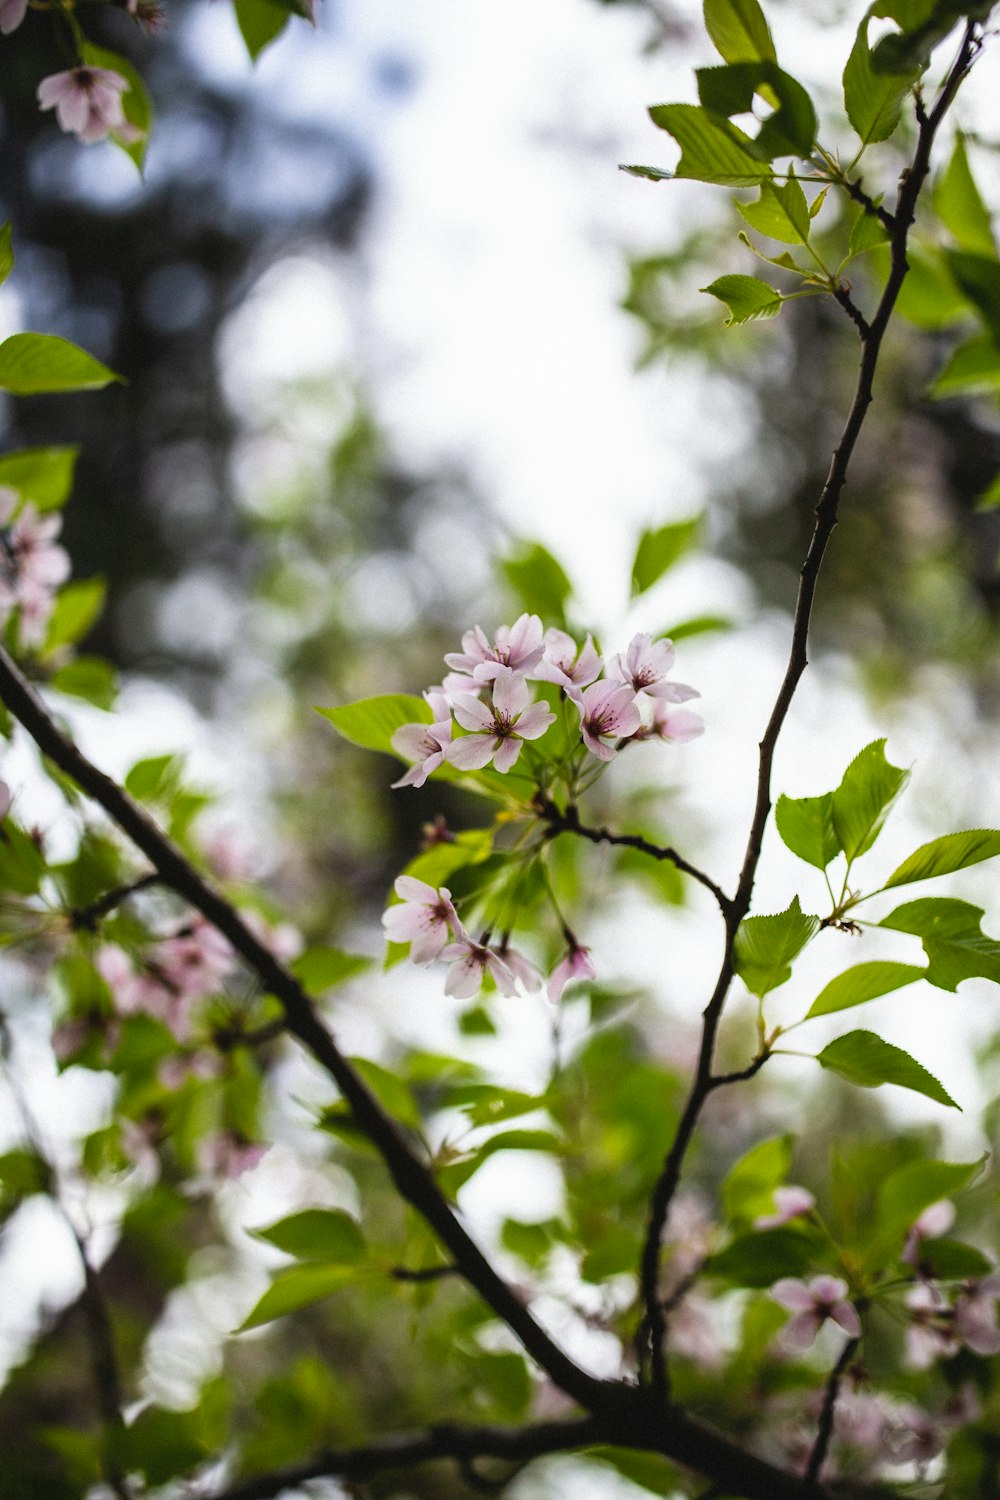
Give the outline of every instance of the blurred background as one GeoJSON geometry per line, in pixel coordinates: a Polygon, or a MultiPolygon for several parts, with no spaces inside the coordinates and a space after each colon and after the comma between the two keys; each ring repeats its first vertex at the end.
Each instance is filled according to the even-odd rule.
{"type": "MultiPolygon", "coordinates": [[[[793,303],[775,323],[726,331],[720,305],[697,290],[723,271],[753,270],[727,193],[689,183],[647,183],[617,171],[623,161],[672,165],[674,145],[647,121],[645,105],[693,97],[692,67],[714,61],[693,0],[517,0],[489,9],[440,0],[321,3],[315,29],[299,20],[251,67],[228,6],[178,0],[161,35],[144,39],[122,14],[102,16],[104,42],[135,58],[159,111],[144,178],[109,144],[82,148],[33,107],[37,78],[50,69],[46,16],[31,11],[18,37],[1,42],[0,216],[13,220],[17,272],[0,295],[0,332],[31,328],[73,338],[127,377],[128,385],[89,395],[7,401],[3,447],[80,442],[78,481],[64,524],[76,576],[105,575],[110,602],[88,645],[122,670],[121,716],[112,733],[96,709],[78,727],[102,764],[120,771],[140,754],[171,747],[188,752],[193,775],[220,793],[219,836],[239,826],[247,860],[308,935],[377,953],[378,919],[394,874],[419,846],[421,828],[443,808],[459,827],[470,811],[436,789],[391,793],[392,766],[338,742],[311,707],[439,681],[442,656],[474,622],[489,629],[520,612],[517,563],[541,542],[574,581],[573,621],[615,651],[638,629],[678,633],[678,676],[701,689],[708,733],[619,789],[630,811],[732,884],[751,806],[755,747],[784,665],[791,607],[814,506],[853,386],[857,338],[839,310],[820,298],[793,303]],[[702,514],[702,545],[631,609],[628,572],[641,529],[702,514]]],[[[808,675],[779,755],[777,788],[799,796],[827,790],[865,742],[887,733],[890,760],[914,768],[913,790],[886,837],[887,867],[925,837],[998,819],[998,513],[975,509],[1000,467],[996,403],[928,400],[924,392],[952,337],[920,317],[893,334],[825,573],[808,675]]],[[[678,1062],[717,958],[712,910],[642,875],[587,932],[607,976],[649,986],[654,1051],[673,1024],[678,1062]]],[[[994,1030],[980,990],[966,984],[941,1028],[938,990],[878,1026],[936,1066],[952,1093],[979,1089],[969,1046],[994,1030]]],[[[354,1049],[454,1045],[455,1019],[440,1012],[440,983],[411,987],[428,1005],[399,1017],[399,972],[374,982],[338,1022],[354,1049]]],[[[837,81],[822,69],[850,49],[849,8],[776,0],[767,8],[782,60],[837,119],[837,81]]],[[[988,57],[958,111],[985,195],[997,204],[996,61],[988,57]]],[[[551,1018],[502,1008],[496,1028],[516,1068],[542,1077],[551,1018]]],[[[769,843],[759,909],[778,910],[804,882],[793,858],[769,843]]],[[[467,1212],[496,1224],[499,1179],[485,1172],[470,1186],[467,1212]]],[[[978,870],[952,888],[984,903],[997,882],[978,870]]],[[[906,139],[872,154],[891,182],[906,139]]],[[[954,1139],[964,1150],[983,1141],[974,1113],[954,1139]]],[[[858,262],[856,296],[871,303],[876,276],[858,262]]]]}

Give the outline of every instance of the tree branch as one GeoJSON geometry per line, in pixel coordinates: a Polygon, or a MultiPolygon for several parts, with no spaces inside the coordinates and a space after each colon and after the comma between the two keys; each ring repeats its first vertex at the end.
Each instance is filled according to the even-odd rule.
{"type": "Polygon", "coordinates": [[[614,833],[606,828],[594,828],[581,824],[576,806],[570,803],[564,810],[548,799],[539,799],[536,804],[541,817],[548,823],[553,837],[563,832],[572,833],[595,844],[605,843],[612,846],[632,848],[656,860],[669,862],[702,885],[711,892],[725,916],[733,902],[711,877],[688,861],[671,847],[658,845],[639,835],[614,833]]]}
{"type": "Polygon", "coordinates": [[[673,1141],[652,1194],[648,1226],[640,1264],[640,1281],[645,1313],[637,1336],[640,1369],[662,1401],[670,1397],[665,1348],[667,1325],[659,1295],[662,1235],[690,1141],[703,1106],[717,1083],[711,1074],[717,1033],[734,974],[734,948],[738,928],[749,909],[771,803],[771,781],[775,748],[801,677],[808,663],[807,643],[816,590],[825,553],[837,521],[839,505],[853,453],[873,396],[874,379],[882,343],[907,270],[907,246],[919,196],[928,175],[932,147],[939,127],[980,48],[976,23],[968,22],[957,57],[929,114],[921,110],[918,137],[910,167],[902,176],[892,227],[890,272],[875,314],[862,339],[862,350],[854,398],[815,510],[815,525],[801,571],[787,666],[760,745],[755,805],[736,894],[726,909],[726,942],[717,982],[703,1014],[703,1031],[696,1074],[673,1141]]]}
{"type": "Polygon", "coordinates": [[[859,1346],[860,1339],[849,1339],[827,1380],[818,1424],[817,1435],[809,1457],[804,1476],[807,1486],[813,1486],[817,1483],[832,1438],[836,1403],[843,1378],[859,1346]]]}
{"type": "Polygon", "coordinates": [[[210,920],[259,977],[266,991],[276,996],[284,1010],[287,1027],[335,1082],[358,1124],[379,1151],[400,1194],[431,1224],[465,1277],[521,1341],[527,1351],[558,1386],[584,1407],[608,1406],[624,1388],[588,1375],[552,1340],[487,1259],[444,1196],[427,1165],[419,1158],[398,1124],[387,1114],[336,1044],[302,985],[245,923],[235,908],[210,886],[194,866],[120,786],[91,763],[60,728],[8,654],[0,648],[0,697],[46,755],[92,797],[146,856],[162,882],[210,920]]]}
{"type": "Polygon", "coordinates": [[[71,910],[69,914],[70,924],[74,931],[95,931],[99,921],[132,895],[159,883],[161,877],[156,873],[151,873],[125,885],[113,889],[86,907],[71,910]]]}

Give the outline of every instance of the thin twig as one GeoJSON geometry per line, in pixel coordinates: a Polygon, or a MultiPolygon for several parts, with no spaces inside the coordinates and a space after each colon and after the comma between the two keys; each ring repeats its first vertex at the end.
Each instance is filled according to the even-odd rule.
{"type": "Polygon", "coordinates": [[[113,889],[86,907],[71,909],[68,915],[71,927],[76,931],[95,931],[100,919],[115,909],[124,901],[133,895],[161,882],[158,873],[152,872],[132,882],[113,889]]]}
{"type": "Polygon", "coordinates": [[[420,1268],[410,1268],[399,1266],[390,1268],[388,1274],[396,1281],[408,1283],[428,1283],[455,1276],[461,1276],[462,1272],[459,1266],[452,1264],[420,1268]]]}
{"type": "Polygon", "coordinates": [[[839,283],[833,287],[832,294],[839,305],[843,308],[854,323],[863,342],[867,339],[870,333],[870,325],[853,299],[848,288],[843,283],[839,283]]]}
{"type": "Polygon", "coordinates": [[[804,1475],[805,1485],[810,1488],[816,1485],[832,1439],[836,1403],[843,1378],[858,1348],[860,1340],[855,1338],[848,1340],[827,1380],[819,1418],[816,1438],[812,1448],[804,1475]]]}
{"type": "Polygon", "coordinates": [[[958,55],[929,114],[921,111],[920,129],[911,164],[902,176],[893,225],[889,278],[864,339],[854,399],[816,508],[814,529],[801,571],[787,666],[760,745],[755,805],[736,894],[726,912],[726,943],[716,985],[703,1013],[702,1039],[696,1073],[674,1137],[652,1195],[640,1269],[644,1314],[638,1335],[639,1369],[661,1401],[669,1401],[669,1381],[665,1348],[666,1324],[659,1297],[661,1242],[670,1205],[680,1179],[684,1159],[703,1106],[716,1085],[711,1071],[719,1026],[734,975],[734,948],[739,925],[749,910],[766,825],[771,809],[771,779],[776,745],[807,662],[807,642],[816,590],[824,556],[835,526],[850,462],[870,404],[880,349],[908,267],[907,244],[921,190],[927,178],[935,135],[980,48],[977,24],[969,22],[958,55]]]}
{"type": "Polygon", "coordinates": [[[640,835],[614,833],[605,827],[595,828],[582,824],[576,806],[570,803],[564,810],[548,799],[539,799],[536,804],[541,816],[549,825],[552,836],[565,832],[577,835],[595,844],[605,843],[609,845],[634,849],[658,861],[671,863],[680,871],[687,874],[711,892],[725,916],[733,902],[711,877],[687,860],[671,847],[658,845],[640,835]]]}
{"type": "Polygon", "coordinates": [[[838,179],[839,183],[853,200],[861,205],[866,213],[879,219],[891,237],[896,232],[896,219],[894,214],[882,205],[877,203],[862,187],[860,179],[850,180],[846,178],[838,179]]]}

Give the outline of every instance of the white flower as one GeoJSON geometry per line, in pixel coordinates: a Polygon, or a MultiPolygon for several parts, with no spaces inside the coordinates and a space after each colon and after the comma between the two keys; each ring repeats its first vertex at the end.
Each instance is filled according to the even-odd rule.
{"type": "Polygon", "coordinates": [[[394,889],[401,902],[388,908],[383,914],[382,923],[388,940],[397,943],[410,943],[410,960],[417,964],[428,964],[438,958],[451,938],[465,932],[452,903],[449,890],[445,888],[436,889],[416,877],[401,875],[395,881],[394,889]]]}

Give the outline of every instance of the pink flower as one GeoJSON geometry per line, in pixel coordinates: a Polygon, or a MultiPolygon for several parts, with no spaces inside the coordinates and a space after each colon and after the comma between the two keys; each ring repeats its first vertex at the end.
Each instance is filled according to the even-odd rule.
{"type": "Polygon", "coordinates": [[[24,18],[27,7],[27,0],[0,0],[0,33],[9,34],[19,26],[24,18]]]}
{"type": "Polygon", "coordinates": [[[911,1368],[925,1369],[939,1359],[952,1357],[958,1350],[959,1344],[955,1337],[953,1312],[937,1289],[921,1282],[907,1293],[905,1300],[910,1319],[906,1332],[906,1361],[911,1368]]]}
{"type": "Polygon", "coordinates": [[[463,653],[446,653],[444,662],[455,671],[473,677],[478,684],[494,680],[499,669],[505,667],[525,674],[535,668],[544,654],[542,622],[538,616],[525,613],[511,626],[499,626],[493,646],[479,625],[462,636],[463,653]]]}
{"type": "Polygon", "coordinates": [[[919,1264],[921,1242],[927,1238],[935,1238],[945,1234],[955,1220],[955,1207],[949,1200],[942,1200],[929,1206],[917,1219],[909,1231],[901,1258],[905,1262],[915,1266],[919,1264]]]}
{"type": "Polygon", "coordinates": [[[508,772],[518,759],[522,741],[540,738],[556,718],[544,703],[531,703],[530,694],[524,675],[502,665],[497,670],[493,683],[492,705],[488,705],[469,694],[459,694],[455,707],[455,718],[471,733],[449,744],[446,757],[450,763],[463,770],[480,769],[493,760],[497,771],[508,772]]]}
{"type": "Polygon", "coordinates": [[[458,940],[443,949],[441,956],[452,963],[445,985],[445,993],[455,998],[465,999],[474,996],[482,986],[486,973],[491,975],[502,994],[513,997],[517,992],[515,975],[506,962],[486,945],[476,942],[463,931],[458,940]]]}
{"type": "Polygon", "coordinates": [[[699,696],[696,690],[683,684],[666,682],[666,676],[673,664],[675,653],[673,644],[668,638],[653,642],[651,633],[640,633],[635,636],[624,654],[617,655],[608,663],[607,678],[629,686],[634,693],[644,692],[651,697],[678,703],[699,696]]]}
{"type": "Polygon", "coordinates": [[[257,1165],[268,1149],[267,1144],[251,1142],[236,1131],[224,1130],[203,1138],[197,1148],[198,1165],[201,1172],[210,1177],[233,1179],[257,1165]]]}
{"type": "MultiPolygon", "coordinates": [[[[20,608],[20,630],[24,645],[38,646],[43,643],[51,614],[56,589],[70,574],[70,559],[64,548],[54,541],[61,525],[61,515],[39,516],[31,503],[22,507],[16,519],[7,530],[0,566],[0,622],[15,608],[20,608]]],[[[5,486],[0,491],[0,525],[6,524],[18,501],[16,493],[5,486]]]]}
{"type": "Polygon", "coordinates": [[[789,1352],[800,1352],[810,1346],[823,1323],[828,1319],[834,1321],[853,1339],[861,1338],[862,1328],[857,1311],[846,1298],[848,1287],[842,1279],[822,1274],[807,1282],[794,1278],[781,1278],[771,1289],[770,1295],[776,1302],[797,1314],[785,1326],[780,1335],[781,1342],[789,1352]]]}
{"type": "Polygon", "coordinates": [[[574,980],[596,978],[596,971],[590,956],[590,950],[571,941],[568,951],[557,965],[548,982],[547,991],[548,999],[554,1004],[558,1004],[566,984],[574,980]]]}
{"type": "Polygon", "coordinates": [[[421,787],[431,773],[444,763],[452,738],[451,715],[447,699],[441,689],[428,689],[424,695],[434,717],[434,722],[403,725],[392,735],[391,747],[403,757],[414,762],[404,776],[392,784],[393,788],[408,786],[421,787]]]}
{"type": "Polygon", "coordinates": [[[927,1464],[939,1453],[944,1445],[945,1438],[940,1422],[931,1417],[926,1411],[913,1405],[907,1404],[896,1407],[887,1437],[891,1460],[896,1463],[913,1462],[920,1466],[927,1464]]]}
{"type": "Polygon", "coordinates": [[[616,748],[602,742],[606,739],[626,738],[636,733],[641,724],[641,715],[632,689],[609,680],[594,683],[583,691],[578,704],[581,714],[581,733],[587,749],[601,760],[609,761],[615,757],[616,748]]]}
{"type": "Polygon", "coordinates": [[[395,882],[394,888],[402,903],[390,906],[383,914],[382,922],[388,941],[411,944],[409,958],[416,964],[428,964],[440,956],[445,946],[453,936],[464,934],[464,929],[452,903],[449,891],[445,888],[436,889],[412,876],[400,875],[395,882]]]}
{"type": "Polygon", "coordinates": [[[558,684],[575,702],[580,703],[582,688],[594,682],[602,670],[602,661],[589,634],[582,648],[565,632],[551,627],[545,634],[545,652],[541,661],[532,671],[533,678],[558,684]]]}
{"type": "Polygon", "coordinates": [[[686,743],[700,736],[706,727],[700,715],[688,709],[675,707],[662,699],[653,699],[652,721],[647,725],[643,725],[634,737],[637,741],[656,738],[675,743],[686,743]]]}
{"type": "Polygon", "coordinates": [[[530,992],[536,991],[541,987],[542,977],[535,965],[516,949],[510,947],[505,940],[497,950],[497,955],[526,990],[530,992]]]}
{"type": "Polygon", "coordinates": [[[1000,1353],[1000,1331],[997,1324],[997,1300],[1000,1296],[1000,1273],[994,1273],[984,1278],[965,1282],[959,1294],[955,1305],[954,1326],[956,1337],[976,1354],[988,1356],[1000,1353]]]}
{"type": "Polygon", "coordinates": [[[55,108],[58,122],[62,130],[76,134],[84,143],[91,143],[104,138],[111,131],[126,125],[121,96],[129,89],[128,81],[117,72],[102,67],[81,66],[46,77],[38,86],[37,95],[41,110],[55,108]]]}
{"type": "Polygon", "coordinates": [[[195,1001],[216,992],[234,965],[234,952],[227,939],[200,913],[196,913],[185,927],[161,942],[155,965],[155,973],[181,1001],[195,1001]]]}
{"type": "Polygon", "coordinates": [[[753,1222],[753,1228],[760,1230],[781,1227],[795,1219],[810,1213],[815,1205],[815,1199],[812,1193],[801,1186],[776,1187],[773,1194],[774,1208],[772,1213],[757,1217],[753,1222]]]}

